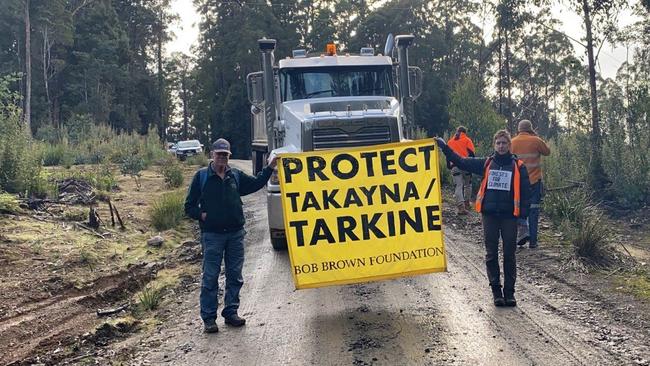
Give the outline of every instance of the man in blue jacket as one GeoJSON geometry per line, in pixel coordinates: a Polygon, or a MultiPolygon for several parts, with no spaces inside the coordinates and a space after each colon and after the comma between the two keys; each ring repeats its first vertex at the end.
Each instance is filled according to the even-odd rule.
{"type": "Polygon", "coordinates": [[[226,282],[224,307],[221,313],[228,325],[239,327],[245,325],[245,319],[237,314],[240,302],[239,295],[243,282],[242,272],[244,257],[245,218],[240,197],[255,192],[264,187],[271,175],[276,163],[275,156],[259,174],[254,177],[228,165],[230,154],[230,143],[222,137],[213,143],[211,149],[212,160],[208,166],[197,171],[191,183],[185,203],[185,211],[186,215],[199,221],[203,254],[203,269],[200,299],[201,317],[204,323],[204,332],[209,333],[218,333],[218,327],[216,323],[218,302],[218,280],[222,259],[225,263],[226,282]]]}

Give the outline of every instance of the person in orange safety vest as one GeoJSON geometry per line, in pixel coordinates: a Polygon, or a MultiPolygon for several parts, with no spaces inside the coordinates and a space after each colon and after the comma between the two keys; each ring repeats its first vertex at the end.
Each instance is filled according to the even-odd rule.
{"type": "Polygon", "coordinates": [[[550,150],[546,143],[538,136],[533,129],[532,123],[528,120],[521,120],[518,125],[518,135],[512,139],[512,151],[517,157],[523,161],[528,171],[531,187],[530,212],[527,220],[523,219],[519,219],[519,225],[517,243],[521,247],[529,240],[529,248],[538,248],[538,223],[543,193],[541,161],[541,156],[549,156],[550,150]]]}
{"type": "Polygon", "coordinates": [[[469,172],[480,175],[482,179],[476,201],[476,211],[481,212],[486,252],[486,267],[489,284],[492,290],[494,306],[516,306],[516,300],[514,296],[516,277],[516,252],[517,219],[528,217],[530,184],[527,170],[522,161],[516,158],[511,152],[511,136],[506,130],[499,130],[494,137],[494,147],[495,151],[491,156],[484,158],[464,158],[455,153],[445,142],[442,138],[436,138],[436,142],[448,160],[460,169],[469,172]],[[498,253],[500,237],[503,242],[503,268],[504,278],[502,291],[498,253]]]}
{"type": "MultiPolygon", "coordinates": [[[[448,159],[447,166],[451,171],[455,187],[454,196],[456,200],[457,208],[457,213],[460,215],[465,215],[470,208],[470,200],[472,192],[471,179],[471,173],[463,171],[454,165],[448,159]]],[[[475,148],[472,140],[467,135],[467,129],[463,126],[459,126],[456,131],[455,135],[448,140],[447,145],[457,154],[463,158],[475,156],[475,148]]]]}

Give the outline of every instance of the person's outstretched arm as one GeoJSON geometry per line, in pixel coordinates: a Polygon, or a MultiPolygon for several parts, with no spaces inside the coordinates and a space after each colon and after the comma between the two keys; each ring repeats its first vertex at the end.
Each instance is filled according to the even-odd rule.
{"type": "Polygon", "coordinates": [[[447,145],[443,139],[438,137],[439,138],[434,138],[438,146],[444,154],[446,156],[447,160],[452,162],[455,166],[462,170],[481,176],[483,175],[484,166],[487,159],[485,158],[462,158],[451,149],[447,145]]]}

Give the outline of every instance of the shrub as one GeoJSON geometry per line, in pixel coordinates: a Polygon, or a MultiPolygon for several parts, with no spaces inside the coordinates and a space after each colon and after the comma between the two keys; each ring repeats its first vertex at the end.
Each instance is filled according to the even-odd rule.
{"type": "Polygon", "coordinates": [[[163,296],[162,292],[162,288],[151,285],[143,288],[143,289],[138,296],[139,300],[140,307],[144,310],[153,310],[157,308],[162,300],[163,296]]]}
{"type": "Polygon", "coordinates": [[[180,165],[174,161],[174,162],[162,166],[162,171],[166,185],[171,188],[177,188],[181,187],[184,181],[183,171],[180,165]]]}
{"type": "Polygon", "coordinates": [[[580,223],[588,215],[593,214],[598,211],[597,204],[593,203],[590,194],[580,188],[572,191],[557,191],[551,192],[545,197],[544,204],[544,212],[550,217],[554,224],[558,225],[566,221],[570,223],[580,223]]]}
{"type": "Polygon", "coordinates": [[[42,154],[43,166],[55,166],[60,165],[64,158],[66,147],[62,144],[58,143],[60,144],[52,145],[47,144],[43,146],[42,154]]]}
{"type": "Polygon", "coordinates": [[[573,251],[575,257],[588,264],[597,265],[608,265],[613,259],[608,249],[607,240],[609,234],[601,214],[591,214],[584,216],[582,220],[576,223],[572,230],[568,231],[573,251]]]}
{"type": "Polygon", "coordinates": [[[194,166],[195,165],[202,167],[208,166],[208,165],[210,161],[204,154],[198,154],[187,158],[186,163],[188,165],[194,166]]]}
{"type": "Polygon", "coordinates": [[[15,195],[11,194],[4,193],[0,193],[0,213],[19,213],[20,209],[19,203],[15,195]]]}
{"type": "Polygon", "coordinates": [[[157,230],[161,231],[176,227],[181,221],[184,216],[184,203],[185,195],[183,191],[177,191],[164,194],[158,199],[154,201],[150,209],[150,217],[152,226],[157,230]]]}
{"type": "Polygon", "coordinates": [[[141,171],[145,168],[146,164],[143,158],[137,155],[131,155],[124,160],[121,165],[120,170],[123,175],[130,175],[135,181],[137,189],[140,189],[140,181],[139,179],[141,175],[141,171]]]}

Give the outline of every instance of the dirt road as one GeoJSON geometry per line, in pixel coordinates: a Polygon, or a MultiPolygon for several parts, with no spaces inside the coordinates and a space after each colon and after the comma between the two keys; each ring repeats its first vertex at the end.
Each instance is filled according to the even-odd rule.
{"type": "Polygon", "coordinates": [[[465,225],[452,225],[448,220],[445,229],[449,272],[381,282],[298,291],[294,290],[287,252],[273,252],[268,238],[264,191],[244,198],[248,220],[246,246],[245,279],[240,314],[248,319],[247,326],[240,328],[227,327],[219,318],[220,333],[204,335],[198,313],[198,277],[187,294],[181,294],[174,309],[169,309],[162,323],[153,334],[138,336],[114,345],[103,354],[107,360],[114,357],[125,359],[127,364],[222,365],[403,365],[451,365],[647,365],[650,358],[650,332],[646,317],[636,317],[622,297],[599,293],[587,283],[565,279],[550,264],[556,261],[543,250],[534,252],[525,249],[519,253],[518,308],[495,308],[492,304],[483,263],[483,249],[475,238],[479,223],[474,219],[465,225]]]}

